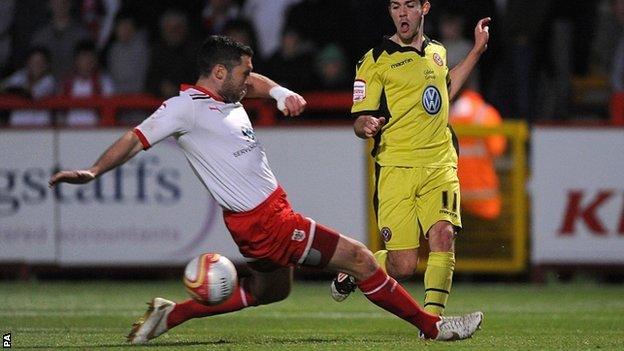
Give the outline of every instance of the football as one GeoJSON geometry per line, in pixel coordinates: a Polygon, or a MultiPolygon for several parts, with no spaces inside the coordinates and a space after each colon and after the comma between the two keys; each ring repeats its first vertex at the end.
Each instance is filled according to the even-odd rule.
{"type": "Polygon", "coordinates": [[[237,284],[237,272],[232,262],[222,255],[215,253],[205,253],[191,260],[186,266],[183,280],[187,291],[193,299],[201,303],[209,305],[216,305],[228,299],[232,294],[237,284]]]}

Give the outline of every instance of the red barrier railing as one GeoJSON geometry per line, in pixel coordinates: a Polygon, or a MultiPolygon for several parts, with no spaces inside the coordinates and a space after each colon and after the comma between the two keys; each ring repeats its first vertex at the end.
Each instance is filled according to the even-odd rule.
{"type": "MultiPolygon", "coordinates": [[[[118,124],[117,115],[120,110],[155,110],[164,100],[150,95],[139,94],[141,95],[120,95],[109,97],[75,98],[55,97],[38,100],[31,100],[17,95],[0,95],[0,110],[29,109],[56,110],[64,110],[76,108],[90,108],[97,109],[100,114],[100,126],[114,126],[118,124]]],[[[342,111],[347,117],[350,110],[352,102],[351,92],[339,92],[335,93],[319,92],[315,93],[302,94],[308,103],[306,111],[342,111]]],[[[276,125],[280,112],[276,109],[274,101],[266,99],[244,99],[243,103],[246,109],[255,114],[255,124],[263,126],[276,125]]]]}
{"type": "Polygon", "coordinates": [[[611,124],[618,126],[624,126],[624,92],[617,92],[612,94],[610,104],[610,110],[611,124]]]}

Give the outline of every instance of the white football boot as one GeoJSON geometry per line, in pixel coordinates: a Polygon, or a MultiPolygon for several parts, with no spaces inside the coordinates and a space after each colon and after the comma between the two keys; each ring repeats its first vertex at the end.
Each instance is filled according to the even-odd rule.
{"type": "Polygon", "coordinates": [[[148,309],[144,315],[139,320],[133,324],[131,331],[127,337],[127,341],[133,344],[144,344],[164,333],[168,330],[167,325],[167,317],[176,305],[174,302],[161,298],[155,297],[152,301],[148,303],[148,309]]]}
{"type": "Polygon", "coordinates": [[[441,320],[436,323],[436,326],[438,330],[438,334],[435,340],[440,341],[449,341],[460,340],[469,338],[479,329],[483,319],[483,312],[474,312],[463,316],[451,317],[440,316],[441,320]]]}

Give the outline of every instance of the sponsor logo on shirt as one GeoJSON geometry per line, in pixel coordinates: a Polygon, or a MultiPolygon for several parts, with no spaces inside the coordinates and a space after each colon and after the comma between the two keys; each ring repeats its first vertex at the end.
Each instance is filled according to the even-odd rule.
{"type": "Polygon", "coordinates": [[[454,218],[456,218],[458,217],[457,213],[448,210],[442,209],[440,209],[439,212],[441,214],[445,214],[450,216],[454,218]]]}
{"type": "Polygon", "coordinates": [[[412,58],[408,58],[404,60],[397,63],[391,64],[391,66],[390,66],[392,69],[400,67],[408,63],[413,62],[413,60],[412,58]]]}
{"type": "Polygon", "coordinates": [[[440,111],[442,104],[442,100],[441,95],[438,89],[434,86],[428,86],[424,91],[422,97],[422,104],[425,111],[431,115],[436,115],[440,111]]]}
{"type": "Polygon", "coordinates": [[[252,140],[255,140],[255,133],[252,128],[246,126],[242,126],[241,129],[243,135],[248,138],[252,140]]]}
{"type": "Polygon", "coordinates": [[[256,141],[253,142],[246,147],[237,151],[236,150],[233,154],[234,157],[239,157],[250,152],[260,145],[260,143],[256,141]]]}
{"type": "Polygon", "coordinates": [[[430,80],[434,80],[435,78],[435,72],[431,69],[426,69],[424,72],[425,79],[430,80]]]}

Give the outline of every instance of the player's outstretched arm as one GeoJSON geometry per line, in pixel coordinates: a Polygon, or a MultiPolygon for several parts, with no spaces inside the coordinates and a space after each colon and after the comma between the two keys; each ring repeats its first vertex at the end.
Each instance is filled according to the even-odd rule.
{"type": "Polygon", "coordinates": [[[477,24],[474,31],[475,41],[473,48],[461,62],[451,69],[450,73],[451,83],[449,94],[449,99],[453,100],[465,82],[476,65],[480,57],[487,49],[487,44],[489,40],[489,24],[492,18],[488,17],[480,20],[477,24]]]}
{"type": "Polygon", "coordinates": [[[354,123],[354,131],[357,136],[363,139],[374,137],[381,129],[386,120],[385,117],[375,117],[371,115],[363,115],[358,117],[354,123]]]}
{"type": "Polygon", "coordinates": [[[59,171],[50,178],[49,183],[50,187],[62,182],[66,183],[79,184],[87,183],[102,174],[126,162],[138,153],[143,147],[139,139],[133,131],[128,131],[107,149],[94,164],[92,167],[82,170],[69,170],[59,171]]]}
{"type": "Polygon", "coordinates": [[[276,100],[278,109],[286,116],[297,116],[303,112],[307,103],[303,97],[296,93],[286,88],[282,87],[267,77],[256,73],[250,73],[248,91],[245,97],[252,98],[272,98],[276,100]]]}

